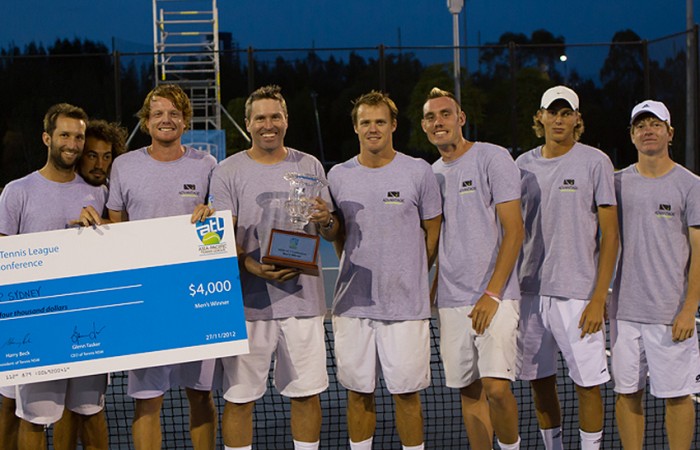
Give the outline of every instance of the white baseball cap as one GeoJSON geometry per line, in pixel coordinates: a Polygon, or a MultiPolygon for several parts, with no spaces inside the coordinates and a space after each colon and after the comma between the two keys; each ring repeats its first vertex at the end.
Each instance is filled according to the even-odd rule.
{"type": "Polygon", "coordinates": [[[541,108],[548,109],[555,100],[564,100],[570,105],[573,110],[579,110],[579,98],[575,92],[566,86],[556,86],[547,90],[543,95],[541,101],[541,108]]]}
{"type": "Polygon", "coordinates": [[[641,114],[646,113],[650,113],[662,121],[667,122],[670,127],[671,123],[671,118],[670,113],[666,106],[662,102],[651,100],[645,100],[634,107],[631,114],[630,125],[634,122],[635,118],[641,114]]]}

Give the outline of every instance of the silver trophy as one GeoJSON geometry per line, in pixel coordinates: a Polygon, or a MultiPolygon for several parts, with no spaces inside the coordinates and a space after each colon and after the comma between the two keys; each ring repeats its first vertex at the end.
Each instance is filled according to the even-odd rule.
{"type": "Polygon", "coordinates": [[[320,194],[321,189],[327,185],[326,181],[313,175],[290,172],[283,177],[290,183],[290,190],[288,195],[288,199],[285,203],[285,207],[294,231],[302,232],[314,211],[315,205],[315,200],[320,194]]]}
{"type": "Polygon", "coordinates": [[[290,185],[288,199],[284,204],[291,226],[291,231],[272,228],[266,252],[262,259],[263,263],[298,269],[302,273],[315,276],[319,274],[318,260],[319,236],[305,233],[304,229],[315,209],[316,205],[315,199],[320,195],[321,189],[327,185],[326,181],[314,175],[290,172],[284,175],[284,179],[288,181],[290,185]]]}

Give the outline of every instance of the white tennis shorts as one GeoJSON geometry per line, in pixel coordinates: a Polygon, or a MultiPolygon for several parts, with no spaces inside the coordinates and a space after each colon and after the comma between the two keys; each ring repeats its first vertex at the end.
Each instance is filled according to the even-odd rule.
{"type": "Polygon", "coordinates": [[[519,302],[514,300],[503,300],[489,326],[482,335],[477,335],[472,326],[472,320],[468,316],[474,306],[438,308],[440,333],[440,352],[444,367],[447,387],[462,388],[470,385],[480,378],[487,377],[515,380],[517,359],[517,339],[519,316],[519,302]]]}
{"type": "Polygon", "coordinates": [[[326,364],[325,329],[322,316],[306,318],[290,318],[274,320],[246,321],[250,353],[222,359],[224,399],[234,403],[246,403],[261,398],[266,392],[271,361],[274,354],[274,383],[277,390],[284,396],[294,398],[316,395],[328,388],[328,378],[326,364]]]}
{"type": "Polygon", "coordinates": [[[62,416],[65,408],[82,415],[92,415],[101,411],[104,407],[104,397],[108,383],[108,374],[90,376],[20,385],[16,386],[17,407],[16,412],[17,416],[29,422],[40,425],[49,425],[58,421],[62,416]]]}
{"type": "Polygon", "coordinates": [[[598,386],[610,380],[610,376],[607,364],[605,335],[603,330],[580,338],[581,330],[578,326],[581,315],[588,302],[587,300],[542,296],[522,295],[520,309],[520,325],[518,347],[522,359],[518,377],[523,380],[534,380],[556,375],[557,369],[557,352],[561,351],[569,370],[569,376],[575,384],[584,387],[598,386]]]}
{"type": "Polygon", "coordinates": [[[169,365],[133,370],[128,372],[128,396],[137,399],[150,399],[162,396],[173,387],[182,387],[202,391],[210,391],[216,388],[216,359],[169,365]]]}
{"type": "Polygon", "coordinates": [[[673,342],[672,337],[672,326],[661,324],[648,324],[619,320],[611,320],[612,373],[615,384],[615,392],[629,394],[645,389],[648,374],[651,394],[658,398],[672,398],[685,396],[700,391],[700,354],[697,333],[692,337],[680,342],[673,342]]]}
{"type": "Polygon", "coordinates": [[[403,394],[416,392],[430,386],[430,333],[428,320],[402,321],[380,321],[371,319],[333,316],[333,322],[338,380],[347,389],[362,393],[371,393],[375,391],[377,379],[381,372],[390,394],[403,394]]]}

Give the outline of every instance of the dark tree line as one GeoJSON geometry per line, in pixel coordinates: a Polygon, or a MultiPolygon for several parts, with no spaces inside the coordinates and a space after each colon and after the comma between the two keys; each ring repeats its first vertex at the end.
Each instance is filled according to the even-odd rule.
{"type": "MultiPolygon", "coordinates": [[[[495,43],[486,44],[480,49],[479,70],[465,78],[462,85],[462,104],[468,116],[470,138],[498,143],[512,149],[514,156],[540,143],[531,130],[532,120],[542,92],[552,85],[566,83],[580,94],[586,129],[582,141],[597,146],[609,154],[618,168],[629,164],[635,157],[626,128],[631,106],[644,99],[645,82],[651,86],[651,96],[667,103],[674,118],[676,148],[684,146],[685,60],[684,47],[669,53],[664,61],[644,59],[644,42],[631,29],[617,32],[608,47],[598,80],[584,78],[574,71],[562,75],[558,58],[566,49],[564,38],[539,29],[530,35],[506,33],[495,43]]],[[[398,129],[394,136],[395,148],[431,161],[438,156],[425,138],[420,127],[423,99],[432,86],[453,90],[451,63],[426,65],[410,52],[387,52],[383,58],[350,52],[342,57],[332,55],[323,58],[311,50],[285,58],[277,54],[256,52],[254,62],[250,68],[246,52],[236,49],[221,54],[222,103],[239,124],[243,125],[244,102],[250,88],[272,83],[281,85],[288,104],[290,123],[286,141],[289,145],[320,156],[322,147],[326,162],[343,161],[357,153],[357,141],[349,115],[352,99],[372,89],[381,89],[381,79],[400,110],[398,129]]],[[[33,43],[22,49],[14,47],[0,50],[0,98],[4,101],[0,113],[0,186],[41,166],[47,155],[41,141],[41,118],[50,104],[65,101],[81,106],[93,117],[115,120],[120,112],[122,123],[132,131],[136,126],[135,114],[153,83],[152,55],[123,55],[118,59],[103,44],[87,40],[58,40],[48,47],[33,43]]],[[[222,119],[227,132],[227,148],[230,153],[246,148],[247,143],[226,119],[222,119]]],[[[146,144],[147,137],[138,132],[130,148],[146,144]]]]}

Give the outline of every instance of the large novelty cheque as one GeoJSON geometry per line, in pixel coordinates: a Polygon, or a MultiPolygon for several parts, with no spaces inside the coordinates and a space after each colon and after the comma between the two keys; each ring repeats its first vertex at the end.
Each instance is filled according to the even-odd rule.
{"type": "Polygon", "coordinates": [[[229,356],[248,352],[248,347],[231,213],[224,210],[200,223],[191,224],[189,215],[4,237],[0,238],[0,386],[20,384],[229,356]]]}

